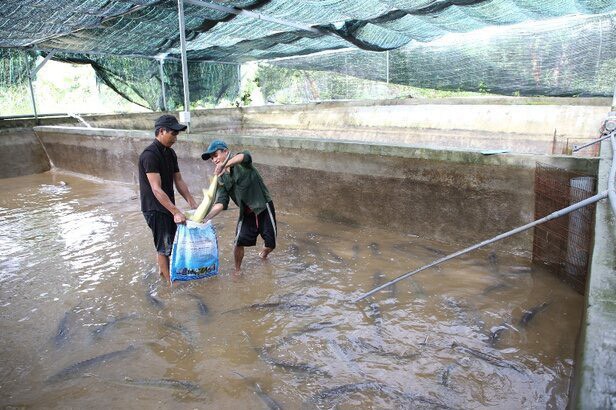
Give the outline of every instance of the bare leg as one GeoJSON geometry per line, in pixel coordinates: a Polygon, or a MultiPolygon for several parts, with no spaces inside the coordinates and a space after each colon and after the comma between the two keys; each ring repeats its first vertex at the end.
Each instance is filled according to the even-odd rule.
{"type": "Polygon", "coordinates": [[[244,255],[244,247],[242,246],[236,246],[234,249],[235,272],[236,273],[240,273],[241,269],[241,265],[244,255]]]}
{"type": "Polygon", "coordinates": [[[157,253],[157,261],[158,263],[161,276],[168,282],[171,284],[170,276],[169,263],[169,259],[166,255],[160,254],[157,253]]]}
{"type": "Polygon", "coordinates": [[[267,257],[273,250],[272,248],[264,247],[259,254],[260,258],[264,259],[268,258],[267,257]]]}

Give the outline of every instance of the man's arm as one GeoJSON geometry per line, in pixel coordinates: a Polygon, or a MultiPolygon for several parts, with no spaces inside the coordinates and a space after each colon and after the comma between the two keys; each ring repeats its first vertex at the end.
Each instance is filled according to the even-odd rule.
{"type": "Polygon", "coordinates": [[[204,222],[214,218],[217,215],[224,209],[224,205],[221,203],[217,203],[215,204],[214,204],[210,212],[206,216],[204,220],[204,222]]]}
{"type": "Polygon", "coordinates": [[[225,170],[230,168],[235,165],[239,164],[248,165],[252,163],[252,159],[248,151],[244,151],[237,154],[230,158],[223,169],[222,164],[216,165],[215,171],[214,171],[216,175],[221,175],[225,170]]]}
{"type": "Polygon", "coordinates": [[[190,192],[187,185],[183,179],[180,172],[176,172],[174,175],[174,182],[176,187],[178,191],[182,196],[188,203],[191,209],[197,208],[198,206],[190,192]]]}
{"type": "Polygon", "coordinates": [[[183,223],[187,220],[184,215],[173,203],[168,196],[163,190],[161,184],[161,178],[159,173],[146,173],[147,178],[149,182],[155,197],[160,203],[164,207],[174,216],[174,222],[179,223],[183,223]]]}

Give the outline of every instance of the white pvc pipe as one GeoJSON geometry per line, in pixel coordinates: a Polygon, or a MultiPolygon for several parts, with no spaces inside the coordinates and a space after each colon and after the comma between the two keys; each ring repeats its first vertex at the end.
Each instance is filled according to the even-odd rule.
{"type": "Polygon", "coordinates": [[[353,301],[355,303],[379,291],[413,275],[429,268],[487,245],[524,231],[541,224],[547,222],[565,215],[576,210],[594,203],[608,196],[608,190],[570,206],[554,212],[545,217],[492,238],[439,259],[421,267],[411,272],[408,272],[360,296],[353,301]]]}

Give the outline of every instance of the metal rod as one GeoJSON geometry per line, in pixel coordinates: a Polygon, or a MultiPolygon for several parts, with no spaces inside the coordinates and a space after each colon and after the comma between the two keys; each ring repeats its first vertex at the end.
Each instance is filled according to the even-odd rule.
{"type": "Polygon", "coordinates": [[[614,131],[611,132],[611,133],[607,135],[595,140],[591,142],[580,146],[576,145],[575,144],[572,151],[575,152],[587,147],[595,144],[611,137],[614,133],[614,131]]]}
{"type": "MultiPolygon", "coordinates": [[[[179,23],[180,39],[181,47],[182,69],[183,84],[184,98],[184,112],[189,113],[189,84],[187,64],[186,51],[185,23],[184,15],[183,0],[178,0],[178,13],[179,23]]],[[[188,121],[188,125],[190,128],[190,121],[188,121]]]]}
{"type": "Polygon", "coordinates": [[[385,284],[373,289],[354,300],[354,304],[369,296],[391,285],[429,268],[492,243],[529,229],[533,227],[565,215],[578,209],[596,202],[608,196],[608,191],[603,192],[593,196],[570,206],[554,212],[545,217],[502,234],[441,258],[410,272],[408,272],[385,284]]]}
{"type": "MultiPolygon", "coordinates": [[[[28,71],[28,79],[31,98],[35,120],[38,125],[39,123],[35,97],[33,84],[32,79],[32,73],[28,71]]],[[[26,56],[26,61],[30,58],[27,53],[26,56]]]]}
{"type": "Polygon", "coordinates": [[[616,193],[614,185],[614,181],[616,177],[616,140],[614,136],[614,132],[611,133],[612,161],[610,171],[608,179],[608,191],[609,201],[615,217],[616,215],[616,193]]]}
{"type": "Polygon", "coordinates": [[[29,74],[28,76],[29,86],[30,90],[31,98],[34,114],[35,120],[38,125],[38,121],[39,122],[35,99],[34,90],[32,82],[32,79],[29,74]]]}
{"type": "Polygon", "coordinates": [[[164,78],[164,71],[163,66],[164,62],[164,58],[159,59],[159,67],[160,77],[162,96],[162,110],[165,111],[167,110],[166,96],[166,92],[164,78]]]}
{"type": "Polygon", "coordinates": [[[30,74],[31,78],[34,78],[39,70],[51,59],[56,52],[56,51],[57,50],[53,49],[47,53],[47,55],[39,65],[32,70],[30,74]]]}
{"type": "Polygon", "coordinates": [[[204,7],[231,14],[237,15],[241,15],[255,19],[263,20],[298,29],[322,35],[330,35],[330,33],[311,27],[311,26],[291,21],[280,19],[263,14],[250,11],[239,8],[229,7],[200,0],[184,0],[186,3],[197,6],[204,7]]]}

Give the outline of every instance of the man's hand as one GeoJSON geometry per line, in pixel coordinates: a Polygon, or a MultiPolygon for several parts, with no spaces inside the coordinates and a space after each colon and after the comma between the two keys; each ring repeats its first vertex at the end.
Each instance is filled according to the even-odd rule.
{"type": "Polygon", "coordinates": [[[174,222],[177,224],[183,224],[186,222],[186,218],[184,214],[181,212],[177,212],[179,213],[174,214],[174,222]]]}
{"type": "Polygon", "coordinates": [[[215,168],[214,174],[219,176],[223,174],[225,171],[226,166],[223,166],[223,164],[217,164],[215,168]]]}

